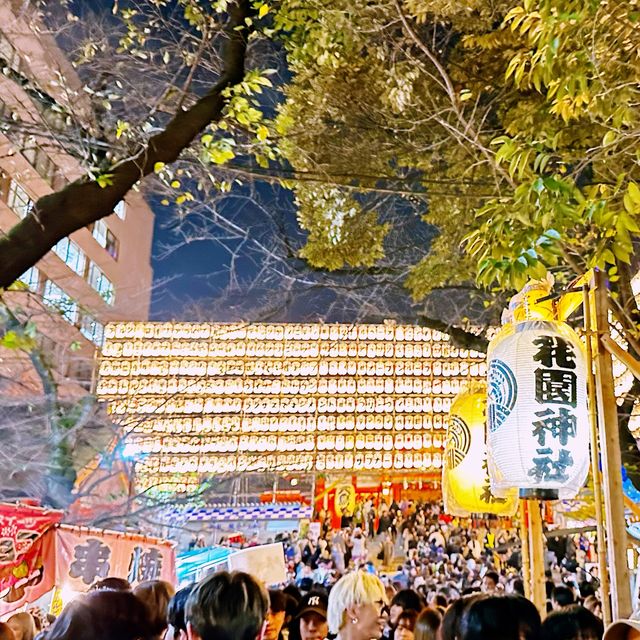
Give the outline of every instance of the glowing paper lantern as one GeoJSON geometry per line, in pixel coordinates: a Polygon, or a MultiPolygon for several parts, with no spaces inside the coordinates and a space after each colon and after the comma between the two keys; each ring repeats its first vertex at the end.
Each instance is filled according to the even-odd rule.
{"type": "Polygon", "coordinates": [[[486,385],[478,385],[471,390],[459,394],[454,401],[450,411],[443,465],[443,495],[445,512],[452,515],[464,517],[473,513],[512,516],[517,509],[517,491],[513,490],[503,497],[497,497],[491,493],[487,464],[487,455],[485,439],[486,415],[486,385]]]}
{"type": "Polygon", "coordinates": [[[584,484],[589,468],[589,437],[586,374],[586,359],[581,341],[575,332],[564,323],[552,321],[527,321],[515,324],[512,332],[501,332],[491,343],[488,354],[488,435],[489,470],[492,490],[499,496],[508,488],[518,487],[521,497],[549,499],[574,497],[584,484]]]}

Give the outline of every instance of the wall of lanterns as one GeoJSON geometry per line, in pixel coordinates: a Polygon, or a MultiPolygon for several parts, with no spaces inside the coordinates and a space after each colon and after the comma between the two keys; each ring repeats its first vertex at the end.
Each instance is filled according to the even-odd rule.
{"type": "Polygon", "coordinates": [[[194,484],[201,475],[243,471],[363,471],[405,473],[435,473],[441,469],[447,417],[453,399],[469,381],[487,375],[483,354],[457,349],[445,335],[422,327],[388,325],[117,323],[106,328],[97,394],[109,403],[110,411],[131,432],[126,441],[127,454],[138,460],[138,477],[143,486],[194,484]]]}

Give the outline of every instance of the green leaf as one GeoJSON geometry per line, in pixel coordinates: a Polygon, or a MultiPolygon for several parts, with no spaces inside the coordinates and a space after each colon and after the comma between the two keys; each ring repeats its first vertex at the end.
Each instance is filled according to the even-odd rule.
{"type": "Polygon", "coordinates": [[[113,173],[105,173],[96,177],[96,182],[101,188],[105,188],[113,184],[113,173]]]}
{"type": "Polygon", "coordinates": [[[259,9],[258,16],[260,19],[267,15],[270,9],[269,5],[265,3],[261,5],[259,9]]]}

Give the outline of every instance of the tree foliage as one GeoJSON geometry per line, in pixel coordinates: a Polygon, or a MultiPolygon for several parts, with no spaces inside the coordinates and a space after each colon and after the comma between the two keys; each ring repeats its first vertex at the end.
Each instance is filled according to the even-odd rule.
{"type": "Polygon", "coordinates": [[[90,162],[87,176],[37,203],[36,210],[1,240],[0,266],[6,284],[62,235],[108,213],[113,203],[146,174],[154,173],[167,190],[164,201],[188,212],[212,195],[242,190],[247,180],[269,179],[292,191],[306,245],[294,248],[292,259],[304,259],[314,269],[336,271],[385,267],[392,251],[395,271],[417,302],[442,288],[466,286],[475,281],[489,292],[510,290],[551,270],[561,285],[593,265],[607,269],[633,327],[635,321],[630,282],[639,225],[640,190],[634,176],[638,158],[637,131],[638,14],[633,3],[568,0],[430,0],[280,1],[275,3],[190,0],[133,0],[116,4],[111,32],[76,23],[73,38],[79,72],[88,82],[95,119],[83,125],[78,117],[69,120],[84,131],[74,151],[90,162]],[[419,216],[439,234],[416,252],[413,245],[397,270],[408,218],[419,216]],[[91,215],[80,215],[79,207],[91,196],[101,204],[91,215]],[[30,250],[15,251],[20,242],[30,250]]]}

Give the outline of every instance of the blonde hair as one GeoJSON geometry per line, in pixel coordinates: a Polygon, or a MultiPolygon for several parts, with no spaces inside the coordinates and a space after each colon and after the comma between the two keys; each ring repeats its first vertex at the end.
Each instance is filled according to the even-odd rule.
{"type": "Polygon", "coordinates": [[[330,633],[338,634],[345,623],[347,609],[356,606],[370,604],[380,601],[387,603],[387,599],[384,586],[378,577],[361,570],[344,575],[334,586],[329,593],[327,619],[330,633]]]}

